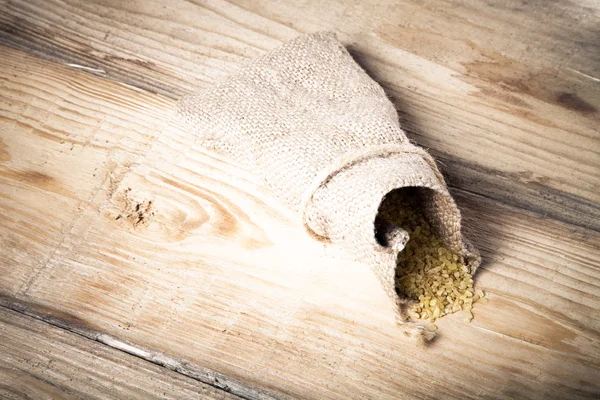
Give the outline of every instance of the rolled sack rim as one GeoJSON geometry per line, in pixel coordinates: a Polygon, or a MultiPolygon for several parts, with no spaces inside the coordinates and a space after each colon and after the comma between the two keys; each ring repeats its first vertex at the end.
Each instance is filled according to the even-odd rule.
{"type": "MultiPolygon", "coordinates": [[[[432,184],[423,183],[419,187],[429,189],[445,196],[450,200],[451,212],[455,214],[458,221],[462,220],[460,212],[448,190],[445,181],[432,156],[425,150],[406,141],[401,143],[395,143],[364,147],[335,159],[328,168],[323,170],[314,178],[312,183],[304,193],[300,208],[302,219],[302,225],[310,236],[320,241],[329,241],[328,237],[314,230],[307,218],[307,210],[313,200],[314,194],[341,172],[370,159],[378,157],[385,158],[401,154],[412,154],[420,156],[429,166],[438,183],[432,184]]],[[[462,233],[462,229],[458,229],[455,240],[473,274],[481,262],[480,255],[462,233]]],[[[368,236],[375,251],[382,253],[388,253],[395,256],[404,248],[405,242],[399,249],[397,245],[384,246],[375,238],[375,219],[377,211],[373,219],[373,235],[368,236]]],[[[381,197],[377,206],[378,211],[386,195],[394,190],[414,185],[400,185],[394,184],[385,189],[385,194],[381,197]]]]}

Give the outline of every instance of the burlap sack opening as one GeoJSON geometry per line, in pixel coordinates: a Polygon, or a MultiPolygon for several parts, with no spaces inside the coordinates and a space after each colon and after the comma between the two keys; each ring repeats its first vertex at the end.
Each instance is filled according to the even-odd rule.
{"type": "Polygon", "coordinates": [[[397,254],[404,249],[409,237],[402,227],[395,226],[378,219],[379,208],[385,197],[394,190],[414,189],[421,200],[422,209],[428,221],[442,240],[454,251],[463,255],[473,273],[480,263],[480,257],[467,240],[462,237],[460,212],[448,191],[442,176],[431,157],[422,149],[407,143],[398,145],[385,145],[372,149],[361,149],[360,156],[353,157],[353,163],[347,163],[331,172],[327,176],[310,196],[311,203],[306,206],[303,213],[305,226],[317,236],[327,238],[343,247],[355,259],[369,264],[382,284],[383,288],[396,305],[398,312],[407,300],[398,295],[395,282],[397,254]]]}
{"type": "MultiPolygon", "coordinates": [[[[399,125],[396,110],[381,87],[369,77],[331,33],[318,33],[300,37],[267,54],[213,88],[184,98],[179,103],[178,114],[205,146],[235,157],[262,178],[280,199],[302,216],[302,223],[313,236],[326,239],[344,248],[349,256],[370,266],[397,307],[399,323],[404,321],[399,309],[403,302],[395,291],[396,256],[408,239],[405,232],[396,227],[375,227],[378,210],[384,197],[393,190],[405,187],[421,187],[425,212],[442,238],[456,250],[463,253],[473,271],[479,263],[479,256],[462,237],[460,230],[460,215],[432,158],[426,151],[410,143],[399,125]]],[[[403,328],[406,335],[421,338],[425,335],[422,327],[407,323],[403,328]]]]}
{"type": "MultiPolygon", "coordinates": [[[[395,189],[384,196],[379,207],[387,197],[397,191],[407,192],[409,197],[417,198],[425,217],[437,235],[450,249],[458,254],[462,254],[465,259],[465,263],[470,267],[471,273],[475,273],[481,261],[478,253],[466,239],[462,238],[460,230],[455,228],[460,226],[460,213],[449,194],[440,187],[436,188],[413,186],[408,186],[395,189]]],[[[397,246],[402,252],[410,236],[402,227],[392,224],[379,217],[379,210],[375,220],[375,238],[380,245],[387,248],[394,247],[394,242],[399,242],[402,246],[397,246]]],[[[400,303],[413,301],[407,298],[394,286],[394,291],[398,294],[400,303]]],[[[403,273],[396,268],[395,275],[403,273]]],[[[390,283],[382,283],[385,287],[390,283]]]]}

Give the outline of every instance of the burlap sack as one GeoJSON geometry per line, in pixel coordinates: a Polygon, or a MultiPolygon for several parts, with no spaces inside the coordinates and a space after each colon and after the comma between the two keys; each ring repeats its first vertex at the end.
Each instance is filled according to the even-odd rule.
{"type": "MultiPolygon", "coordinates": [[[[301,213],[304,226],[314,236],[326,239],[343,247],[351,257],[370,265],[399,311],[402,301],[395,289],[395,271],[397,254],[408,240],[408,235],[400,227],[378,226],[378,239],[375,234],[375,220],[382,198],[393,189],[411,186],[426,188],[421,194],[427,218],[447,244],[464,255],[473,272],[479,263],[479,255],[461,235],[459,212],[432,157],[424,150],[409,143],[399,124],[396,111],[381,87],[367,75],[331,33],[318,33],[297,38],[257,60],[216,87],[181,99],[178,111],[183,120],[200,138],[204,146],[226,153],[242,162],[262,178],[286,204],[301,213]]],[[[404,325],[406,335],[423,336],[424,330],[416,325],[404,325]]]]}

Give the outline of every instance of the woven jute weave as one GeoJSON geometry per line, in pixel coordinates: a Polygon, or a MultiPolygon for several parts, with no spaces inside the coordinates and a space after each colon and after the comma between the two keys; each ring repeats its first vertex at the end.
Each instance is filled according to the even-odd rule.
{"type": "MultiPolygon", "coordinates": [[[[462,236],[460,214],[432,157],[424,150],[410,143],[400,127],[396,111],[381,87],[366,74],[332,33],[317,33],[297,38],[259,59],[213,88],[183,98],[179,103],[178,113],[204,146],[235,157],[263,179],[265,183],[289,206],[301,215],[304,226],[311,235],[326,239],[342,247],[349,256],[369,265],[396,306],[399,322],[404,323],[400,310],[404,300],[396,293],[395,282],[396,257],[408,240],[408,234],[400,227],[386,226],[383,241],[375,235],[375,219],[384,196],[394,189],[406,187],[421,187],[422,206],[425,214],[440,236],[454,251],[461,252],[473,273],[481,261],[479,255],[462,236]]],[[[413,324],[403,324],[404,331],[408,336],[425,337],[424,328],[413,324]]]]}

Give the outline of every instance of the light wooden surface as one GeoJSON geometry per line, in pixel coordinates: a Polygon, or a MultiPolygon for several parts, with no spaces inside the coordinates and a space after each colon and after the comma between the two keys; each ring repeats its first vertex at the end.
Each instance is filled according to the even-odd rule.
{"type": "Polygon", "coordinates": [[[35,319],[0,307],[0,398],[5,399],[93,399],[194,399],[227,400],[240,399],[213,387],[101,344],[35,319]]]}
{"type": "Polygon", "coordinates": [[[0,140],[0,288],[4,306],[43,317],[53,324],[91,338],[108,337],[107,347],[139,346],[138,356],[217,387],[229,378],[234,391],[249,398],[289,397],[310,398],[598,398],[600,394],[600,254],[598,168],[600,162],[598,65],[594,58],[599,14],[593,3],[507,3],[500,9],[481,3],[401,2],[396,5],[308,3],[301,13],[297,2],[274,5],[209,2],[4,2],[0,20],[0,140]],[[476,283],[489,293],[490,303],[475,306],[475,321],[466,325],[459,314],[440,320],[440,338],[424,351],[412,347],[397,334],[390,303],[369,271],[306,237],[293,216],[244,169],[215,154],[206,152],[171,118],[174,101],[181,94],[210,85],[298,32],[334,27],[359,60],[394,98],[410,135],[440,158],[466,220],[468,232],[485,259],[476,283]]]}
{"type": "Polygon", "coordinates": [[[272,393],[309,398],[356,398],[435,397],[444,389],[450,397],[594,397],[598,395],[600,306],[599,233],[553,221],[459,190],[454,191],[466,217],[468,229],[487,262],[477,280],[492,301],[476,306],[474,323],[464,324],[460,315],[441,320],[439,340],[426,350],[414,349],[398,335],[391,305],[369,270],[308,239],[293,218],[242,169],[194,144],[194,138],[169,121],[173,101],[3,48],[1,62],[4,158],[1,174],[3,230],[1,260],[7,273],[2,275],[2,292],[10,297],[66,315],[66,326],[106,333],[188,362],[216,370],[272,393]]]}
{"type": "Polygon", "coordinates": [[[214,84],[256,57],[305,31],[335,30],[360,63],[385,88],[398,107],[404,128],[416,142],[429,148],[442,163],[443,170],[452,185],[567,222],[600,230],[600,173],[600,146],[597,127],[600,123],[600,6],[596,0],[554,1],[539,0],[494,2],[479,0],[457,1],[419,0],[350,2],[346,1],[268,1],[100,0],[44,0],[22,1],[2,0],[0,41],[56,61],[80,66],[86,71],[173,98],[214,84]]]}

